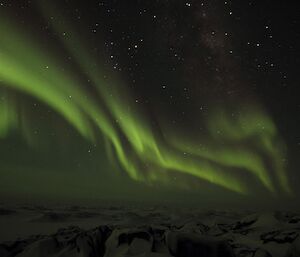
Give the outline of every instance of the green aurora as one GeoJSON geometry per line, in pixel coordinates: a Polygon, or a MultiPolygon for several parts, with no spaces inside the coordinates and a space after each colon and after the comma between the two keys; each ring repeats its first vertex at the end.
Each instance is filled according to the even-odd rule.
{"type": "MultiPolygon", "coordinates": [[[[285,157],[285,146],[272,119],[258,103],[240,104],[240,116],[230,116],[230,108],[223,106],[216,107],[206,118],[205,123],[207,133],[190,136],[190,132],[171,129],[165,121],[166,117],[159,117],[159,129],[154,128],[150,119],[143,110],[136,105],[134,96],[119,77],[104,75],[110,73],[108,68],[90,52],[88,46],[59,11],[45,1],[39,3],[41,13],[54,31],[60,36],[60,40],[66,50],[78,67],[89,79],[93,89],[87,88],[73,71],[66,67],[63,71],[59,67],[65,66],[59,56],[46,49],[28,33],[22,30],[1,12],[0,19],[0,122],[0,137],[5,138],[16,129],[29,145],[35,144],[30,132],[29,117],[19,109],[17,99],[13,97],[15,92],[30,96],[47,105],[68,122],[85,139],[92,144],[99,142],[98,134],[103,135],[107,154],[113,165],[116,161],[131,179],[145,183],[169,183],[174,173],[190,176],[241,194],[251,194],[252,189],[244,174],[251,176],[271,193],[284,192],[291,195],[291,191],[283,161],[285,157]],[[237,172],[229,172],[232,168],[237,172]],[[50,17],[60,17],[55,19],[50,17]]],[[[188,180],[178,181],[179,186],[189,187],[188,180]]]]}

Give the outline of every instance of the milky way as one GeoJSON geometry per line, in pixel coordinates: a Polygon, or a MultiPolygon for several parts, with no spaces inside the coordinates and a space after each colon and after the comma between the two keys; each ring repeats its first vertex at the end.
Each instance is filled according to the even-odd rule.
{"type": "MultiPolygon", "coordinates": [[[[253,183],[259,184],[272,193],[280,192],[291,193],[284,162],[286,147],[271,117],[259,101],[252,100],[236,103],[233,109],[227,101],[215,103],[204,116],[190,108],[189,113],[193,120],[200,120],[201,126],[192,129],[188,126],[172,127],[167,115],[154,113],[150,115],[152,107],[139,105],[134,91],[122,77],[115,74],[112,66],[104,65],[110,57],[102,55],[102,59],[92,53],[88,40],[81,35],[68,17],[64,17],[60,10],[49,2],[40,1],[37,7],[42,19],[48,24],[49,28],[56,37],[49,48],[39,38],[19,26],[10,16],[1,13],[0,20],[1,37],[0,42],[0,87],[1,91],[0,112],[0,137],[5,138],[13,131],[17,130],[20,136],[27,140],[27,145],[34,141],[30,124],[33,118],[20,108],[19,100],[26,96],[46,105],[66,120],[90,145],[99,143],[99,137],[104,136],[106,156],[111,159],[113,170],[118,168],[112,164],[118,163],[121,170],[127,173],[130,178],[148,184],[158,183],[176,185],[191,189],[192,185],[199,180],[242,194],[252,194],[253,183]],[[53,42],[63,49],[72,64],[69,68],[61,55],[54,51],[53,42]],[[88,84],[78,75],[78,71],[88,79],[88,84]],[[254,182],[249,183],[250,177],[254,182]],[[181,179],[174,180],[177,176],[181,179]]],[[[201,39],[203,44],[215,50],[222,40],[208,42],[208,37],[203,34],[201,39]]],[[[200,88],[203,81],[197,81],[200,88]]],[[[219,57],[224,58],[219,52],[219,57]]],[[[97,46],[101,49],[101,43],[97,46]]]]}

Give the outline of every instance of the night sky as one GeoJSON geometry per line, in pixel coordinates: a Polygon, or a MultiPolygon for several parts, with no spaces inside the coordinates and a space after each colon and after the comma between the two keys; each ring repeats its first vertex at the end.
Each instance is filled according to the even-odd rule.
{"type": "Polygon", "coordinates": [[[194,200],[202,202],[259,199],[267,202],[287,199],[293,202],[299,197],[300,110],[299,91],[299,11],[294,3],[287,1],[170,1],[165,0],[147,1],[74,1],[70,0],[58,1],[0,1],[0,192],[3,199],[33,199],[72,200],[124,199],[160,201],[194,200]]]}

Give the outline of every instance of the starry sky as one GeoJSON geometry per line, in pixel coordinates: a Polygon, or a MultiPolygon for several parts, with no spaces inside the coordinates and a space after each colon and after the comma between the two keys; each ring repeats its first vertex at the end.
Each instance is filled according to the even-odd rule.
{"type": "Polygon", "coordinates": [[[166,0],[146,1],[90,1],[68,0],[16,1],[0,0],[0,192],[3,199],[65,199],[70,200],[125,199],[174,201],[178,200],[213,201],[256,199],[260,196],[261,201],[296,200],[300,194],[297,184],[300,180],[299,169],[300,131],[298,77],[300,36],[297,30],[299,23],[296,5],[282,1],[170,1],[166,0]]]}

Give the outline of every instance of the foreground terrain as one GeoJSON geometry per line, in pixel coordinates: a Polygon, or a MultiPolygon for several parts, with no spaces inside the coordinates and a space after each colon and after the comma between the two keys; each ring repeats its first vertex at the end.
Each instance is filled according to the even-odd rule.
{"type": "Polygon", "coordinates": [[[172,256],[185,257],[210,256],[219,257],[300,257],[300,217],[297,213],[280,211],[268,212],[204,210],[198,210],[194,208],[181,209],[161,207],[138,207],[130,206],[122,207],[118,206],[85,207],[74,206],[70,207],[50,207],[27,205],[12,206],[0,205],[0,257],[16,256],[21,257],[112,257],[141,256],[162,257],[172,256]]]}

